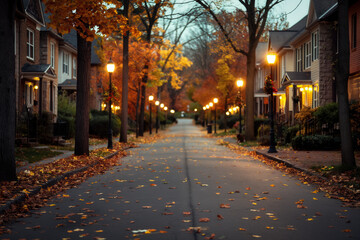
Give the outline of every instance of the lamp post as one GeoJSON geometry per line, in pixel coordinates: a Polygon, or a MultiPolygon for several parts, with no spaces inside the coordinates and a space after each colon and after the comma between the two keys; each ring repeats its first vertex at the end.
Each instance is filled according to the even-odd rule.
{"type": "Polygon", "coordinates": [[[218,102],[218,98],[214,98],[213,100],[215,108],[215,115],[214,130],[215,135],[216,134],[216,130],[217,118],[217,110],[216,106],[218,102]]]}
{"type": "Polygon", "coordinates": [[[242,125],[241,112],[242,108],[241,97],[241,88],[243,87],[244,83],[244,81],[240,78],[236,83],[238,88],[238,92],[239,104],[239,134],[243,133],[242,132],[242,125]]]}
{"type": "MultiPolygon", "coordinates": [[[[269,153],[276,153],[277,151],[275,145],[275,139],[274,124],[273,101],[273,90],[271,90],[270,97],[270,102],[269,100],[270,106],[269,116],[270,118],[270,146],[268,152],[269,153]]],[[[276,59],[276,53],[270,50],[270,51],[267,55],[267,61],[270,66],[270,76],[272,79],[272,64],[274,64],[276,59]]]]}
{"type": "Polygon", "coordinates": [[[148,99],[149,99],[149,109],[150,113],[149,126],[149,133],[151,136],[152,132],[152,102],[154,99],[154,98],[151,94],[148,99]]]}
{"type": "Polygon", "coordinates": [[[115,69],[115,65],[111,58],[107,64],[107,70],[109,74],[109,99],[108,110],[109,114],[108,127],[108,144],[107,148],[110,149],[114,148],[113,147],[112,138],[112,111],[111,107],[112,103],[111,99],[112,97],[112,89],[111,76],[115,69]]]}
{"type": "Polygon", "coordinates": [[[164,107],[165,115],[165,127],[166,129],[167,121],[167,115],[168,107],[166,106],[164,107]]]}
{"type": "Polygon", "coordinates": [[[158,101],[155,102],[156,108],[156,133],[158,133],[158,127],[159,129],[158,123],[159,119],[158,115],[160,102],[158,101]]]}

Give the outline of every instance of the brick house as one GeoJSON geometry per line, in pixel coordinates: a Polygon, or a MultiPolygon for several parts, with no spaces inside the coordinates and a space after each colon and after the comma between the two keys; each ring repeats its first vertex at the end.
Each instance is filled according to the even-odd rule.
{"type": "Polygon", "coordinates": [[[269,33],[268,50],[273,49],[277,54],[277,61],[273,69],[273,73],[276,86],[280,91],[275,96],[276,108],[277,116],[285,114],[284,118],[280,120],[289,124],[294,124],[294,116],[302,107],[307,106],[314,108],[336,101],[334,66],[336,58],[337,46],[336,16],[334,13],[338,2],[334,0],[310,0],[309,6],[308,15],[286,31],[273,31],[269,33]]]}
{"type": "Polygon", "coordinates": [[[349,81],[348,85],[349,93],[349,97],[350,101],[360,101],[360,41],[359,43],[360,37],[360,1],[350,1],[349,16],[349,27],[350,49],[350,58],[349,81]]]}
{"type": "Polygon", "coordinates": [[[56,65],[53,59],[56,59],[57,47],[60,37],[52,29],[47,29],[44,17],[43,8],[40,0],[23,0],[19,5],[24,9],[24,19],[16,18],[15,23],[15,70],[16,92],[16,111],[18,116],[25,112],[39,113],[47,111],[57,115],[57,100],[56,102],[57,86],[56,65]]]}

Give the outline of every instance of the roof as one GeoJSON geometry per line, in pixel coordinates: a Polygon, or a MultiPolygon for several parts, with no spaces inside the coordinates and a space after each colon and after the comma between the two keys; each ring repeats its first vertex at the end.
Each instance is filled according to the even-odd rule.
{"type": "Polygon", "coordinates": [[[32,19],[42,26],[45,26],[45,22],[44,17],[42,6],[40,2],[40,0],[23,0],[23,4],[26,14],[32,19]]]}
{"type": "Polygon", "coordinates": [[[75,79],[66,79],[66,80],[58,85],[59,87],[62,86],[60,87],[69,86],[76,86],[77,84],[77,80],[75,79]]]}
{"type": "Polygon", "coordinates": [[[25,63],[21,70],[23,72],[43,73],[48,72],[46,71],[50,68],[50,64],[42,64],[32,65],[28,63],[25,63]]]}
{"type": "Polygon", "coordinates": [[[303,30],[306,26],[307,15],[305,16],[300,20],[289,28],[288,30],[292,30],[297,31],[303,30]]]}
{"type": "Polygon", "coordinates": [[[281,81],[281,84],[284,85],[292,84],[292,83],[296,84],[307,83],[311,82],[311,72],[309,71],[307,72],[285,72],[285,73],[281,81]]]}
{"type": "MultiPolygon", "coordinates": [[[[67,34],[63,35],[64,41],[72,46],[76,49],[77,49],[77,34],[75,30],[73,29],[67,34]]],[[[91,58],[91,64],[101,64],[101,62],[99,57],[96,53],[97,48],[99,48],[100,44],[99,45],[98,39],[96,39],[92,41],[91,58]]]]}
{"type": "Polygon", "coordinates": [[[327,11],[333,6],[338,3],[337,2],[336,0],[312,0],[316,14],[316,15],[318,19],[327,11]]]}
{"type": "Polygon", "coordinates": [[[269,44],[273,51],[277,51],[284,47],[288,46],[290,45],[285,45],[289,40],[290,39],[298,33],[298,31],[292,30],[285,30],[283,31],[270,31],[269,34],[269,44]]]}

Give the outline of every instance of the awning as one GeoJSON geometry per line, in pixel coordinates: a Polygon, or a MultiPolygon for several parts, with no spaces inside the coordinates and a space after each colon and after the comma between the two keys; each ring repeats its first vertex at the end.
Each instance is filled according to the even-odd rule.
{"type": "Polygon", "coordinates": [[[301,84],[306,85],[311,85],[312,83],[311,76],[311,72],[286,72],[284,75],[284,76],[281,81],[282,86],[285,87],[292,84],[297,85],[301,84]]]}
{"type": "Polygon", "coordinates": [[[55,79],[56,77],[56,75],[50,64],[40,64],[32,65],[28,63],[26,63],[21,69],[22,74],[22,78],[26,78],[38,81],[40,77],[41,78],[46,77],[51,79],[55,79]]]}

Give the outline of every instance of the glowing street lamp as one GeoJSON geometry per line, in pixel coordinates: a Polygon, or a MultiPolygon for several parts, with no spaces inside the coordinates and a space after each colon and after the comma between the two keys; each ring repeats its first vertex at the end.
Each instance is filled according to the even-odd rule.
{"type": "Polygon", "coordinates": [[[149,133],[151,136],[152,132],[152,101],[154,100],[154,96],[150,95],[148,99],[149,99],[149,109],[150,113],[149,126],[149,133]]]}
{"type": "Polygon", "coordinates": [[[112,138],[112,112],[111,107],[112,103],[111,101],[112,95],[112,91],[111,76],[115,69],[115,65],[111,58],[107,64],[107,70],[109,74],[109,99],[108,110],[109,114],[108,125],[108,144],[107,148],[110,149],[114,148],[113,147],[112,138]]]}
{"type": "Polygon", "coordinates": [[[214,98],[213,100],[215,107],[215,118],[214,131],[215,135],[216,133],[216,127],[217,121],[216,123],[217,119],[217,115],[216,117],[217,111],[216,106],[218,102],[218,98],[214,98]]]}
{"type": "Polygon", "coordinates": [[[155,105],[157,106],[156,113],[156,133],[158,133],[158,128],[159,128],[158,124],[159,120],[159,115],[158,117],[159,113],[159,108],[160,102],[159,101],[155,101],[155,105]]]}
{"type": "Polygon", "coordinates": [[[242,122],[241,111],[242,107],[241,94],[241,88],[243,87],[244,83],[243,79],[241,78],[238,80],[237,80],[236,84],[238,88],[238,96],[239,104],[238,102],[239,106],[239,134],[243,133],[242,132],[242,122]]]}
{"type": "MultiPolygon", "coordinates": [[[[274,107],[273,98],[273,90],[271,90],[270,99],[270,109],[269,113],[270,115],[270,146],[268,152],[269,153],[276,153],[277,151],[275,145],[275,139],[274,124],[274,120],[273,105],[274,107]]],[[[272,79],[272,65],[275,63],[276,59],[276,53],[271,50],[270,51],[267,55],[267,59],[268,63],[270,66],[270,75],[272,79]]]]}

